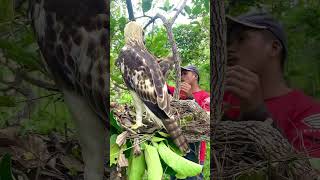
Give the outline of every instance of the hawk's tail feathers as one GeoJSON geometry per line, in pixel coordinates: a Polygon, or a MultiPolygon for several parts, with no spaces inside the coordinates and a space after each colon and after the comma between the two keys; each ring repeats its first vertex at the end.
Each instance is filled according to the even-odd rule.
{"type": "Polygon", "coordinates": [[[176,120],[174,119],[165,119],[163,123],[167,131],[170,135],[174,142],[182,152],[187,153],[190,151],[190,150],[187,139],[185,137],[182,133],[182,131],[179,126],[176,120]]]}

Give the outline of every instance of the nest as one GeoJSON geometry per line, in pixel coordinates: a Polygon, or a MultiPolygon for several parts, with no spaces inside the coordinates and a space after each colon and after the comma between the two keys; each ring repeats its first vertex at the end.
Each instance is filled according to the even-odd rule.
{"type": "MultiPolygon", "coordinates": [[[[210,125],[209,123],[210,117],[209,113],[205,112],[195,101],[191,100],[173,100],[170,104],[176,120],[182,129],[183,135],[187,138],[188,142],[193,142],[203,140],[210,140],[210,125]]],[[[152,134],[163,129],[155,123],[148,120],[148,116],[144,113],[143,119],[143,123],[148,126],[139,128],[138,130],[134,130],[130,128],[135,122],[135,114],[132,107],[125,105],[113,104],[112,108],[115,115],[117,119],[121,126],[129,132],[127,138],[132,139],[137,138],[139,135],[152,134]]]]}
{"type": "Polygon", "coordinates": [[[262,174],[268,179],[288,179],[292,180],[297,179],[306,179],[310,180],[317,179],[320,175],[311,166],[307,156],[305,154],[297,152],[283,136],[279,131],[274,128],[267,122],[249,121],[238,122],[232,121],[220,121],[215,127],[212,133],[212,154],[211,161],[212,165],[211,174],[214,174],[215,179],[233,179],[244,174],[262,174]]]}

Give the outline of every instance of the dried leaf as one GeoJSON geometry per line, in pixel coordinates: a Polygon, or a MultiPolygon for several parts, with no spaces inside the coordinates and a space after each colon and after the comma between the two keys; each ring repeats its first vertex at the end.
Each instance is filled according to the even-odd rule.
{"type": "Polygon", "coordinates": [[[17,145],[17,143],[19,128],[16,126],[12,127],[10,127],[2,129],[0,129],[0,146],[2,147],[6,147],[14,145],[17,145]]]}
{"type": "Polygon", "coordinates": [[[124,167],[128,167],[128,160],[123,153],[122,151],[119,155],[118,160],[118,165],[120,168],[124,167]]]}
{"type": "Polygon", "coordinates": [[[116,143],[120,148],[124,143],[125,145],[126,140],[127,136],[128,138],[129,132],[127,131],[125,131],[123,132],[117,136],[116,143]]]}
{"type": "Polygon", "coordinates": [[[23,167],[28,168],[33,168],[41,166],[41,167],[45,166],[47,161],[49,158],[49,152],[48,152],[46,144],[44,142],[39,136],[35,135],[27,135],[27,136],[19,138],[18,140],[19,144],[18,146],[13,146],[11,147],[13,151],[14,159],[16,159],[23,167]]]}
{"type": "Polygon", "coordinates": [[[50,159],[47,164],[50,168],[55,169],[56,169],[56,165],[57,157],[54,157],[50,159]]]}
{"type": "Polygon", "coordinates": [[[64,165],[66,167],[70,170],[74,170],[78,172],[83,172],[84,168],[84,165],[78,160],[71,156],[67,156],[61,155],[60,158],[61,161],[64,165]]]}
{"type": "Polygon", "coordinates": [[[141,151],[140,144],[139,146],[140,142],[138,138],[134,138],[133,149],[133,153],[135,156],[139,156],[142,152],[141,151]]]}

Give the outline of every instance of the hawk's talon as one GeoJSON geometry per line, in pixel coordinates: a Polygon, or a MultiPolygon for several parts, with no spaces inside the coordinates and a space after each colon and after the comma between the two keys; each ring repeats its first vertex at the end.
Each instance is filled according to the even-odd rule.
{"type": "Polygon", "coordinates": [[[133,125],[132,124],[131,129],[135,130],[138,129],[140,129],[138,128],[145,126],[143,127],[147,127],[148,126],[142,123],[137,123],[133,125]]]}

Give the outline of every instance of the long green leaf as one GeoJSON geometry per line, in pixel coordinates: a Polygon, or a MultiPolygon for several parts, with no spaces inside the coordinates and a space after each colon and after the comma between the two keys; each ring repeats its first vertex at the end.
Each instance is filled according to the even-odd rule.
{"type": "Polygon", "coordinates": [[[0,23],[3,23],[13,20],[14,16],[14,3],[13,5],[14,1],[12,0],[0,0],[0,23]]]}
{"type": "Polygon", "coordinates": [[[110,111],[110,116],[109,114],[110,119],[110,123],[112,127],[114,127],[117,131],[119,133],[123,132],[122,131],[122,129],[116,120],[114,116],[113,111],[110,111]]]}
{"type": "Polygon", "coordinates": [[[118,155],[119,157],[120,148],[116,143],[117,134],[113,134],[110,138],[110,166],[112,166],[112,165],[117,163],[118,155]]]}
{"type": "Polygon", "coordinates": [[[2,158],[1,162],[0,163],[0,180],[12,180],[12,175],[11,162],[11,158],[9,154],[5,154],[2,158]]]}

